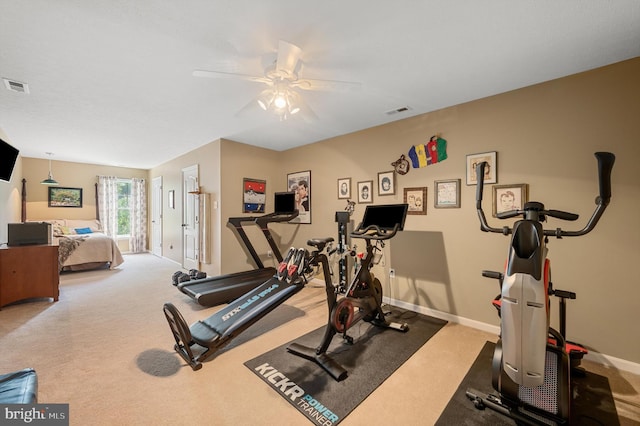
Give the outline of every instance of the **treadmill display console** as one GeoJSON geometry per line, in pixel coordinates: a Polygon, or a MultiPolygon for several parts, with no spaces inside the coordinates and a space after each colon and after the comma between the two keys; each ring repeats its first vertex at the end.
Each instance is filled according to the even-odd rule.
{"type": "Polygon", "coordinates": [[[290,214],[296,211],[295,204],[295,192],[275,192],[274,202],[275,214],[290,214]]]}

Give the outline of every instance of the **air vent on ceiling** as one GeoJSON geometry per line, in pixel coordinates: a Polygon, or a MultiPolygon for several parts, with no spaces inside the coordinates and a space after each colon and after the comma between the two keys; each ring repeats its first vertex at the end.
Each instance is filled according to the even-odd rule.
{"type": "Polygon", "coordinates": [[[28,94],[29,92],[28,84],[26,83],[16,81],[5,78],[3,78],[4,83],[6,88],[11,91],[28,94]]]}
{"type": "Polygon", "coordinates": [[[411,108],[407,106],[406,106],[391,110],[386,112],[387,115],[393,115],[398,113],[402,113],[410,110],[411,108]]]}

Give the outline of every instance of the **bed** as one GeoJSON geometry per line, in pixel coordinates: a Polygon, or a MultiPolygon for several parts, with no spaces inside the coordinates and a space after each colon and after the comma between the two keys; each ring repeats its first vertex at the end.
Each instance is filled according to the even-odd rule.
{"type": "Polygon", "coordinates": [[[45,221],[52,224],[53,242],[59,246],[59,271],[77,271],[101,268],[113,269],[122,264],[124,260],[115,240],[103,233],[99,221],[95,220],[61,219],[45,221]]]}
{"type": "MultiPolygon", "coordinates": [[[[55,219],[51,220],[36,220],[40,222],[48,222],[52,224],[53,244],[59,245],[59,271],[79,271],[102,268],[114,269],[122,264],[124,260],[116,241],[102,232],[100,221],[96,219],[55,219]]],[[[26,179],[22,178],[21,195],[21,222],[27,222],[26,179]]],[[[99,218],[97,184],[95,184],[95,192],[96,218],[99,218]]]]}

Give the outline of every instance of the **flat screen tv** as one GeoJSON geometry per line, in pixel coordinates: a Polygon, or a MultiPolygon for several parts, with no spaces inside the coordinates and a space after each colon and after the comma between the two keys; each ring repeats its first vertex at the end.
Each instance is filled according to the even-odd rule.
{"type": "Polygon", "coordinates": [[[19,150],[15,148],[0,138],[0,180],[6,181],[10,181],[11,177],[19,152],[19,150]]]}
{"type": "Polygon", "coordinates": [[[398,230],[403,230],[404,225],[408,208],[408,204],[396,204],[392,205],[370,205],[366,207],[362,223],[361,228],[365,228],[372,225],[376,225],[382,230],[390,230],[394,228],[397,223],[399,225],[398,230]]]}
{"type": "Polygon", "coordinates": [[[275,213],[282,214],[288,214],[292,213],[296,211],[295,194],[294,192],[276,192],[274,196],[274,205],[275,213]]]}

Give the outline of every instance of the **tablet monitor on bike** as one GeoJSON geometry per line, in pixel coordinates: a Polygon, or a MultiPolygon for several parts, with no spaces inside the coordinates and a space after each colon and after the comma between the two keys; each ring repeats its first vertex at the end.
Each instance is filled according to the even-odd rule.
{"type": "Polygon", "coordinates": [[[408,204],[396,204],[392,205],[373,205],[367,206],[364,215],[361,226],[362,229],[372,225],[376,225],[382,230],[392,230],[398,223],[398,231],[403,230],[404,225],[408,208],[408,204]]]}

